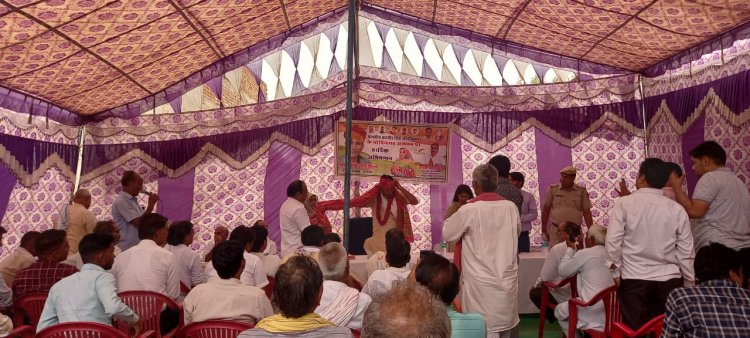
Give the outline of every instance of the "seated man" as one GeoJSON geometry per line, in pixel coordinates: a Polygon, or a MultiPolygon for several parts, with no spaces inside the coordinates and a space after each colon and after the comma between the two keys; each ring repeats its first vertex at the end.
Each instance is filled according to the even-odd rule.
{"type": "MultiPolygon", "coordinates": [[[[372,273],[378,270],[384,270],[389,267],[389,266],[386,260],[386,251],[378,251],[368,258],[366,266],[367,268],[367,279],[372,275],[372,273]]],[[[392,228],[385,233],[386,242],[395,238],[405,239],[403,232],[395,228],[392,228]]]]}
{"type": "MultiPolygon", "coordinates": [[[[230,234],[229,240],[236,241],[242,245],[245,251],[244,255],[245,263],[240,279],[243,284],[265,289],[269,284],[263,263],[261,259],[251,253],[253,243],[255,239],[254,233],[250,228],[243,226],[238,226],[230,234]]],[[[211,262],[205,267],[205,271],[208,281],[220,279],[219,275],[211,262]]]]}
{"type": "MultiPolygon", "coordinates": [[[[566,241],[567,248],[558,268],[559,275],[566,277],[578,274],[577,281],[577,287],[582,301],[588,301],[600,292],[607,288],[615,285],[610,271],[606,264],[606,250],[604,246],[606,241],[606,229],[598,225],[589,227],[586,239],[586,249],[576,251],[578,236],[566,241]]],[[[590,307],[579,309],[577,328],[581,330],[594,329],[603,331],[605,322],[604,302],[599,302],[590,307]]],[[[568,300],[557,305],[555,309],[555,315],[559,321],[562,329],[566,335],[569,331],[568,324],[569,311],[568,300]]]]}
{"type": "Polygon", "coordinates": [[[78,269],[69,265],[60,263],[67,257],[69,248],[66,238],[66,232],[62,230],[51,229],[43,232],[38,236],[35,242],[35,246],[38,256],[38,260],[27,268],[22,270],[16,275],[14,283],[12,287],[14,300],[15,301],[26,295],[38,293],[48,293],[51,287],[60,280],[77,272],[78,269]]]}
{"type": "Polygon", "coordinates": [[[699,249],[696,255],[694,263],[696,281],[700,284],[693,287],[675,289],[668,297],[666,304],[666,310],[662,336],[666,338],[679,337],[750,337],[750,291],[742,288],[743,276],[741,256],[735,251],[721,244],[713,243],[699,249]]]}
{"type": "MultiPolygon", "coordinates": [[[[0,310],[5,310],[10,309],[13,304],[13,297],[11,288],[6,285],[4,279],[0,278],[0,310]]],[[[5,318],[0,317],[0,335],[4,332],[3,328],[5,327],[5,318]]],[[[3,234],[7,233],[6,229],[0,226],[0,245],[2,245],[2,238],[3,234]]],[[[10,322],[10,319],[7,320],[10,322]]]]}
{"type": "MultiPolygon", "coordinates": [[[[564,222],[557,227],[557,237],[561,242],[553,246],[549,251],[535,286],[529,292],[529,296],[531,300],[537,307],[541,309],[542,295],[541,285],[545,282],[559,283],[564,279],[558,272],[558,267],[563,256],[567,248],[567,234],[569,228],[574,228],[573,233],[581,234],[580,225],[570,222],[564,222]]],[[[550,289],[550,295],[549,300],[550,304],[555,305],[568,300],[572,295],[570,284],[560,288],[550,289]]],[[[553,310],[548,308],[546,311],[546,319],[551,323],[556,321],[553,310]]]]}
{"type": "Polygon", "coordinates": [[[464,338],[487,338],[486,325],[484,318],[479,313],[461,313],[457,312],[453,309],[452,304],[459,292],[460,274],[456,266],[447,259],[441,255],[431,254],[420,260],[414,271],[413,277],[419,284],[423,285],[443,301],[447,308],[451,324],[451,337],[464,338]]]}
{"type": "MultiPolygon", "coordinates": [[[[280,255],[276,242],[272,241],[269,241],[268,244],[263,252],[266,255],[271,255],[280,256],[280,255]]],[[[255,226],[261,226],[267,229],[268,229],[268,225],[263,219],[257,221],[252,225],[255,226]]]]}
{"type": "Polygon", "coordinates": [[[356,330],[361,330],[364,313],[371,302],[371,297],[354,288],[349,287],[346,283],[349,276],[349,262],[346,250],[341,243],[329,243],[321,248],[318,261],[324,278],[323,287],[323,293],[320,304],[314,312],[338,326],[344,326],[356,330]]]}
{"type": "Polygon", "coordinates": [[[276,254],[265,254],[269,244],[274,242],[268,240],[268,231],[266,227],[257,225],[250,227],[253,231],[255,239],[252,246],[252,254],[261,259],[267,276],[272,278],[275,274],[281,264],[281,260],[276,254]]]}
{"type": "MultiPolygon", "coordinates": [[[[143,290],[158,292],[176,301],[180,298],[179,275],[175,255],[162,247],[166,242],[168,231],[166,217],[156,213],[151,213],[143,216],[138,227],[138,233],[139,243],[124,251],[115,258],[111,272],[115,277],[118,291],[143,290]]],[[[161,324],[160,331],[165,334],[175,328],[179,323],[179,309],[165,308],[161,314],[161,324]]]]}
{"type": "Polygon", "coordinates": [[[374,298],[378,295],[384,293],[389,290],[394,282],[403,280],[408,277],[410,270],[407,265],[410,260],[410,244],[404,239],[395,236],[391,238],[389,237],[386,243],[386,260],[389,265],[388,269],[375,271],[368,279],[363,288],[362,292],[374,298]]]}
{"type": "Polygon", "coordinates": [[[140,330],[140,323],[139,318],[117,295],[114,276],[104,271],[111,268],[114,261],[114,253],[115,241],[111,235],[103,234],[88,234],[79,243],[79,252],[85,263],[80,271],[59,281],[50,290],[37,328],[37,332],[49,326],[60,323],[73,322],[94,322],[112,326],[112,319],[118,319],[132,326],[136,336],[140,330]]]}
{"type": "Polygon", "coordinates": [[[180,277],[180,282],[190,288],[194,287],[199,284],[206,282],[206,277],[201,262],[200,255],[189,247],[193,243],[195,235],[193,224],[189,221],[182,221],[171,224],[169,227],[166,248],[174,254],[178,265],[178,269],[180,277]]]}
{"type": "Polygon", "coordinates": [[[320,249],[322,247],[325,236],[323,228],[317,225],[309,225],[303,229],[301,236],[302,248],[299,249],[283,258],[282,264],[286,262],[292,255],[307,255],[317,260],[320,249]]]}
{"type": "Polygon", "coordinates": [[[5,282],[8,287],[12,286],[14,278],[19,271],[28,267],[36,261],[36,257],[35,242],[40,233],[36,231],[27,231],[21,238],[19,247],[17,248],[0,263],[0,271],[5,282]]]}
{"type": "Polygon", "coordinates": [[[206,262],[210,262],[211,260],[214,248],[221,242],[228,239],[229,235],[229,230],[224,226],[217,226],[214,231],[214,242],[210,245],[205,248],[202,256],[205,263],[206,262]]]}
{"type": "Polygon", "coordinates": [[[272,307],[264,291],[256,287],[242,284],[239,279],[244,269],[245,262],[244,257],[245,252],[244,247],[240,242],[231,240],[218,243],[212,253],[212,264],[220,279],[214,279],[206,283],[198,285],[189,292],[184,302],[184,319],[186,324],[210,320],[224,320],[244,322],[254,324],[258,321],[273,314],[272,307]]]}
{"type": "MultiPolygon", "coordinates": [[[[109,220],[107,221],[101,221],[97,222],[92,233],[97,234],[106,234],[112,236],[115,240],[114,252],[114,256],[117,257],[121,252],[120,248],[116,245],[119,243],[120,237],[119,229],[114,221],[109,220]]],[[[62,263],[74,266],[80,270],[83,264],[84,264],[80,253],[76,253],[76,254],[68,256],[68,258],[64,261],[62,263]]]]}
{"type": "Polygon", "coordinates": [[[386,293],[374,298],[365,315],[361,338],[388,338],[392,337],[407,338],[419,338],[423,337],[438,338],[446,338],[451,337],[451,322],[444,304],[427,289],[421,285],[409,282],[397,283],[386,293]]]}
{"type": "Polygon", "coordinates": [[[348,338],[352,336],[350,329],[337,326],[313,312],[320,302],[323,291],[323,278],[321,270],[315,260],[307,256],[297,255],[290,258],[285,264],[281,265],[275,277],[275,284],[273,290],[273,298],[278,306],[280,314],[268,317],[260,321],[254,328],[243,332],[237,337],[242,338],[286,337],[317,338],[348,338]]]}

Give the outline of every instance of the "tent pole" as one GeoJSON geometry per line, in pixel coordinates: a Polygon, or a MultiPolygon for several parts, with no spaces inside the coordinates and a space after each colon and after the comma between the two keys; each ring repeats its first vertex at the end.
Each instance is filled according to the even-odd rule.
{"type": "Polygon", "coordinates": [[[645,156],[647,159],[649,155],[648,142],[648,134],[646,118],[645,96],[643,82],[642,77],[644,76],[641,74],[639,74],[638,79],[639,83],[640,99],[640,104],[643,124],[644,136],[644,148],[645,156]]]}
{"type": "Polygon", "coordinates": [[[80,186],[82,167],[83,155],[85,136],[86,132],[85,131],[85,126],[81,126],[79,129],[78,140],[78,153],[74,186],[74,188],[71,194],[71,200],[72,202],[72,197],[78,190],[80,186]]]}
{"type": "Polygon", "coordinates": [[[354,51],[356,35],[356,0],[349,0],[347,30],[347,83],[346,108],[346,123],[345,138],[346,142],[345,151],[344,197],[343,246],[349,251],[350,196],[351,176],[351,133],[353,114],[353,104],[354,66],[354,51]]]}

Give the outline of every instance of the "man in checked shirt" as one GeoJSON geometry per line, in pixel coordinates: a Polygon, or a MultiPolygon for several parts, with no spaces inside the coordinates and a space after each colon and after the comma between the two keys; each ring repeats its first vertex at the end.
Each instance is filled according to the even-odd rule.
{"type": "Polygon", "coordinates": [[[741,287],[743,279],[742,264],[741,256],[735,251],[719,243],[713,243],[698,250],[695,260],[695,275],[699,283],[696,287],[681,288],[674,290],[667,299],[664,325],[661,338],[679,337],[722,337],[729,338],[750,337],[750,291],[741,287]]]}

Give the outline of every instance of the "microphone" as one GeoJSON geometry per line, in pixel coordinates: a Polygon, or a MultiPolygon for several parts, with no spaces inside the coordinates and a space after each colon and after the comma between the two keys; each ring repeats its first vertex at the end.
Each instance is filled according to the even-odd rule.
{"type": "Polygon", "coordinates": [[[149,195],[153,194],[145,190],[144,190],[139,193],[147,195],[151,196],[149,195]]]}

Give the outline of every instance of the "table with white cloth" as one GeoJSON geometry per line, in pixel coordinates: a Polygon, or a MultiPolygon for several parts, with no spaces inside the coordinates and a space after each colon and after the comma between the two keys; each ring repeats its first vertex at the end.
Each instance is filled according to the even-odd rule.
{"type": "MultiPolygon", "coordinates": [[[[539,276],[546,257],[546,251],[534,251],[536,252],[520,253],[519,270],[518,303],[519,313],[524,314],[539,313],[538,309],[531,301],[528,296],[529,291],[533,286],[539,276]]],[[[360,283],[365,284],[367,277],[367,255],[359,255],[350,260],[350,275],[360,283]]],[[[412,254],[411,264],[416,263],[419,254],[412,254]]],[[[445,257],[452,261],[453,259],[453,252],[445,253],[445,257]]]]}

